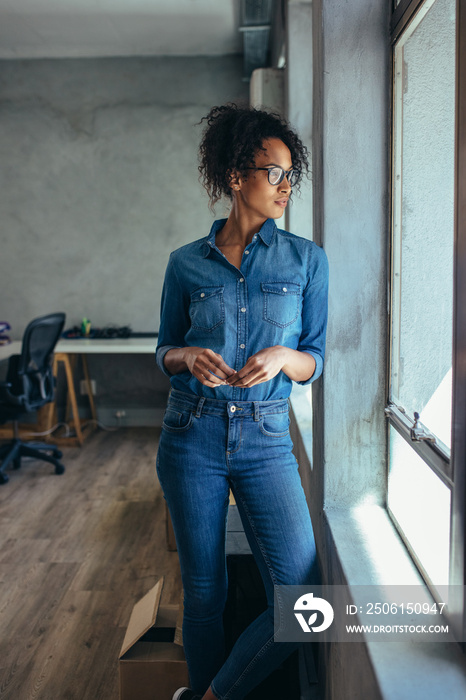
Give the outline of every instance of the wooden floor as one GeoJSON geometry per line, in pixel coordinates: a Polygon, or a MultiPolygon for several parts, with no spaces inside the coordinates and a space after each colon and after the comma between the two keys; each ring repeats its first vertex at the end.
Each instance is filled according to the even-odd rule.
{"type": "Polygon", "coordinates": [[[65,448],[63,459],[67,472],[57,477],[51,464],[26,461],[20,471],[9,471],[10,481],[0,488],[0,700],[118,700],[118,655],[132,607],[154,584],[161,574],[166,578],[161,603],[178,603],[181,586],[176,552],[167,552],[165,538],[164,502],[155,472],[158,432],[154,429],[133,428],[109,432],[98,431],[89,437],[82,448],[65,448]]]}

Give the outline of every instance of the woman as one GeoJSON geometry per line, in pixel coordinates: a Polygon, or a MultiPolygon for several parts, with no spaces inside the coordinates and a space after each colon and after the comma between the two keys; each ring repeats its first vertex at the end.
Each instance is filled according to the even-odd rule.
{"type": "Polygon", "coordinates": [[[192,690],[178,689],[172,700],[240,700],[291,653],[290,645],[274,642],[273,606],[274,586],[318,583],[318,571],[312,526],[289,435],[288,399],[293,381],[306,385],[322,373],[327,315],[328,266],[325,252],[312,242],[276,228],[275,220],[281,217],[304,168],[308,169],[306,148],[287,123],[277,116],[263,111],[229,105],[210,110],[200,149],[201,163],[199,168],[212,205],[224,195],[232,202],[228,219],[214,222],[209,235],[182,247],[170,255],[163,289],[157,363],[170,378],[172,387],[164,419],[156,468],[172,518],[178,548],[184,591],[183,639],[192,690]],[[233,492],[248,540],[264,581],[269,608],[248,627],[225,660],[222,618],[227,593],[225,534],[230,487],[233,492]]]}

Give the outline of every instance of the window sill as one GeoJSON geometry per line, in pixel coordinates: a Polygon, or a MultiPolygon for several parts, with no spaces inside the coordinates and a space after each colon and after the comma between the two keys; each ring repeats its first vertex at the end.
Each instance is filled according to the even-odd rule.
{"type": "MultiPolygon", "coordinates": [[[[419,574],[398,535],[385,509],[379,506],[367,505],[350,511],[341,509],[324,509],[324,515],[345,580],[346,585],[370,584],[379,585],[419,585],[423,583],[419,574]]],[[[459,647],[452,643],[419,642],[405,641],[387,643],[366,641],[369,657],[380,688],[381,696],[385,700],[420,697],[424,700],[436,700],[440,697],[466,698],[466,661],[459,647]]]]}

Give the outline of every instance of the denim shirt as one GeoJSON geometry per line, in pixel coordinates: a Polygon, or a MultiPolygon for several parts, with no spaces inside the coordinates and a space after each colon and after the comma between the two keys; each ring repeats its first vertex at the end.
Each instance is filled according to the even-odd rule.
{"type": "Polygon", "coordinates": [[[167,267],[161,301],[161,317],[156,358],[159,367],[168,376],[174,389],[208,398],[259,401],[288,398],[293,381],[281,371],[272,379],[249,388],[241,388],[223,385],[213,388],[203,385],[188,370],[173,375],[164,367],[164,356],[169,349],[190,346],[209,348],[222,356],[227,365],[236,370],[241,369],[250,356],[264,348],[280,345],[311,354],[317,363],[312,378],[298,384],[308,384],[322,374],[327,320],[328,264],[325,252],[313,242],[277,228],[274,219],[268,219],[244,251],[240,269],[231,264],[215,244],[215,235],[226,224],[225,218],[214,222],[209,235],[183,246],[172,253],[167,267]]]}

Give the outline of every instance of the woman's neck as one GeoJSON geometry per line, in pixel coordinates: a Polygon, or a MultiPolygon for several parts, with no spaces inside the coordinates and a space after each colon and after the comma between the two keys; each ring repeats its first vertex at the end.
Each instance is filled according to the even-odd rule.
{"type": "Polygon", "coordinates": [[[216,240],[217,246],[231,245],[240,246],[244,249],[252,240],[254,234],[258,233],[265,221],[263,217],[255,215],[249,212],[246,214],[238,211],[237,207],[233,206],[229,216],[224,226],[217,235],[216,240]]]}

